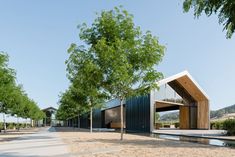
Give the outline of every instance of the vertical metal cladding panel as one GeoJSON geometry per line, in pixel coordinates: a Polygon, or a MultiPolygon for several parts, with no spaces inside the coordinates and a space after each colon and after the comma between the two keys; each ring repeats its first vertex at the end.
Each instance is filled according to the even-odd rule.
{"type": "MultiPolygon", "coordinates": [[[[94,121],[92,121],[94,129],[95,128],[101,128],[102,126],[102,122],[101,118],[102,120],[101,114],[101,110],[99,109],[95,109],[97,110],[93,110],[93,114],[92,117],[93,115],[92,119],[94,121]]],[[[89,128],[90,126],[90,118],[89,120],[90,114],[85,114],[81,116],[80,119],[80,127],[83,128],[89,128]]]]}
{"type": "Polygon", "coordinates": [[[80,127],[83,128],[88,128],[89,127],[89,123],[90,119],[89,121],[88,116],[90,115],[87,114],[83,115],[80,117],[80,127]]]}
{"type": "Polygon", "coordinates": [[[73,119],[73,127],[78,127],[78,119],[79,118],[75,117],[73,119]]]}
{"type": "Polygon", "coordinates": [[[97,109],[93,111],[93,119],[92,117],[93,121],[93,128],[101,128],[102,126],[102,113],[100,109],[97,109]]]}
{"type": "Polygon", "coordinates": [[[148,94],[149,95],[143,96],[133,97],[127,100],[126,103],[126,130],[130,132],[150,132],[150,95],[148,94]]]}

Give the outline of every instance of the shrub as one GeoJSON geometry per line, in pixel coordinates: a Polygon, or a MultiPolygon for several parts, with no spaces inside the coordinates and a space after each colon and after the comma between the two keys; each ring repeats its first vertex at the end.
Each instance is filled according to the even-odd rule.
{"type": "Polygon", "coordinates": [[[215,129],[219,130],[223,129],[223,125],[224,121],[214,121],[210,123],[210,127],[211,129],[215,129]]]}
{"type": "Polygon", "coordinates": [[[227,135],[232,136],[230,135],[235,135],[235,119],[228,119],[224,121],[223,125],[223,129],[227,130],[227,135]]]}
{"type": "Polygon", "coordinates": [[[13,129],[14,127],[14,123],[7,123],[7,129],[13,129]]]}
{"type": "Polygon", "coordinates": [[[210,129],[215,129],[215,123],[216,122],[212,121],[210,123],[210,129]]]}
{"type": "Polygon", "coordinates": [[[180,127],[180,123],[179,122],[175,122],[175,124],[174,122],[175,128],[179,128],[180,127]]]}
{"type": "Polygon", "coordinates": [[[217,121],[216,123],[215,121],[215,128],[219,130],[223,129],[223,123],[225,122],[221,121],[217,121]]]}
{"type": "Polygon", "coordinates": [[[4,130],[4,125],[1,121],[0,124],[0,130],[4,130]]]}
{"type": "Polygon", "coordinates": [[[24,123],[20,123],[19,126],[21,128],[25,128],[25,124],[24,123]]]}

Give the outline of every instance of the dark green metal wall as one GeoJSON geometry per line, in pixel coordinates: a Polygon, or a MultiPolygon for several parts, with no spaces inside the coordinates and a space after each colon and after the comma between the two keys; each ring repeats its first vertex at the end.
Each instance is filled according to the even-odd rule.
{"type": "MultiPolygon", "coordinates": [[[[126,113],[126,131],[129,132],[150,132],[150,95],[145,95],[147,96],[143,96],[133,97],[127,100],[125,105],[126,113]]],[[[98,109],[93,111],[93,128],[100,128],[105,127],[104,122],[104,112],[98,109]]],[[[90,122],[89,118],[89,114],[85,114],[81,116],[80,117],[80,127],[83,128],[89,128],[90,122]]],[[[75,119],[71,119],[69,122],[69,126],[73,126],[76,122],[77,124],[76,117],[75,119]]]]}
{"type": "Polygon", "coordinates": [[[97,109],[93,111],[93,119],[92,117],[93,121],[93,128],[102,128],[102,113],[100,109],[97,109]]]}
{"type": "MultiPolygon", "coordinates": [[[[92,114],[93,118],[92,118],[93,120],[93,128],[101,128],[102,126],[102,113],[100,109],[95,109],[97,110],[93,110],[93,116],[92,114]]],[[[80,127],[83,128],[89,128],[90,126],[90,114],[85,114],[81,116],[80,117],[80,127]]]]}
{"type": "Polygon", "coordinates": [[[89,121],[88,116],[90,115],[86,114],[81,116],[80,117],[80,128],[88,128],[89,126],[89,121]]]}
{"type": "Polygon", "coordinates": [[[133,97],[127,100],[126,103],[126,131],[129,132],[150,132],[150,96],[149,94],[145,96],[143,96],[133,97]]]}

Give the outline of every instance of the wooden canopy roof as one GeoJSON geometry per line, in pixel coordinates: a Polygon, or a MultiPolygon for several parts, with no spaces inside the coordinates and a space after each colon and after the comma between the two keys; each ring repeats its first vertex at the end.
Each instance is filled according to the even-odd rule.
{"type": "Polygon", "coordinates": [[[189,71],[184,71],[182,72],[167,78],[159,81],[160,82],[157,82],[159,86],[166,84],[168,84],[182,97],[188,100],[189,101],[200,101],[209,100],[209,98],[207,94],[205,92],[199,85],[192,77],[188,72],[189,71]]]}

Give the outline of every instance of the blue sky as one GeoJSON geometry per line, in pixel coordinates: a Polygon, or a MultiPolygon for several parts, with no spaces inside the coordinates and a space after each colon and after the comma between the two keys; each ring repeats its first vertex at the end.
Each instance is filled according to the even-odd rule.
{"type": "Polygon", "coordinates": [[[32,0],[17,1],[9,0],[7,1],[1,1],[0,10],[0,51],[4,51],[8,53],[10,57],[10,66],[16,70],[18,83],[23,84],[24,88],[30,97],[34,99],[39,105],[42,108],[53,106],[57,107],[58,95],[67,88],[69,83],[66,77],[66,67],[64,63],[68,56],[66,51],[72,42],[79,43],[77,25],[85,22],[89,24],[94,20],[96,12],[103,10],[111,9],[115,6],[123,5],[128,11],[134,15],[134,20],[136,25],[140,26],[143,31],[149,30],[159,38],[160,43],[165,45],[167,48],[163,61],[158,68],[166,77],[175,74],[184,70],[188,70],[195,79],[207,93],[211,100],[211,108],[216,109],[231,105],[235,103],[235,97],[234,93],[235,85],[235,68],[235,38],[229,39],[225,39],[225,32],[222,32],[222,25],[219,26],[217,16],[208,17],[203,16],[198,19],[194,18],[192,12],[185,14],[182,9],[182,0],[163,1],[161,0],[140,0],[134,1],[118,0],[68,0],[70,1],[62,0],[38,0],[30,1],[32,0]]]}

